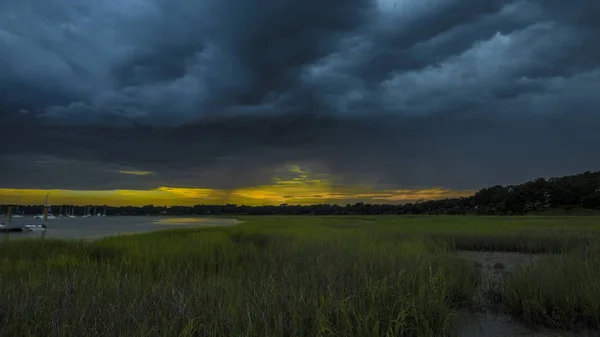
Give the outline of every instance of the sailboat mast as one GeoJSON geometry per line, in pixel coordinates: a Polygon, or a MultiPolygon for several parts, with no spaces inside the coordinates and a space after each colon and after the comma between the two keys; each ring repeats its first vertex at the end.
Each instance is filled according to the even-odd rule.
{"type": "Polygon", "coordinates": [[[48,191],[45,197],[43,207],[44,205],[44,215],[46,221],[47,215],[48,211],[49,213],[50,206],[48,205],[49,193],[48,191]]]}
{"type": "Polygon", "coordinates": [[[12,216],[12,206],[9,206],[8,208],[7,217],[8,221],[7,219],[7,227],[10,228],[11,228],[12,216]]]}

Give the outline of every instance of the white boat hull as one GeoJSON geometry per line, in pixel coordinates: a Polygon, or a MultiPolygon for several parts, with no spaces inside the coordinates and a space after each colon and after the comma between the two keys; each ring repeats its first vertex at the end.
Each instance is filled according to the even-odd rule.
{"type": "Polygon", "coordinates": [[[46,229],[47,229],[45,225],[33,225],[29,224],[24,226],[25,228],[26,229],[30,231],[46,231],[46,229]]]}
{"type": "MultiPolygon", "coordinates": [[[[47,219],[49,220],[53,220],[58,218],[57,217],[53,215],[48,215],[47,219]]],[[[37,215],[32,218],[36,219],[44,219],[44,216],[42,215],[37,215]]]]}

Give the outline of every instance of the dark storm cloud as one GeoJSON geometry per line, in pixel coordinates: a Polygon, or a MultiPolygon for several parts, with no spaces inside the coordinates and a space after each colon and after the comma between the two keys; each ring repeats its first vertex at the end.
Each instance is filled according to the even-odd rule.
{"type": "MultiPolygon", "coordinates": [[[[44,10],[31,11],[29,6],[20,4],[6,5],[8,14],[2,32],[6,35],[0,48],[14,49],[3,57],[8,81],[27,80],[26,84],[35,88],[58,84],[64,92],[72,95],[60,102],[37,101],[45,116],[89,123],[116,123],[115,117],[154,125],[187,123],[205,116],[227,113],[266,112],[293,90],[304,67],[333,52],[340,37],[363,26],[373,4],[368,0],[344,0],[291,2],[222,0],[197,2],[179,1],[138,1],[125,4],[115,1],[90,4],[79,10],[73,9],[70,1],[65,0],[44,6],[54,13],[66,12],[63,16],[52,17],[53,27],[42,23],[25,28],[19,20],[27,18],[29,23],[45,21],[44,10]],[[24,66],[22,53],[28,53],[24,66]]],[[[10,81],[5,90],[12,90],[10,81]]]]}
{"type": "Polygon", "coordinates": [[[251,120],[239,125],[209,125],[170,130],[159,129],[129,130],[124,129],[70,130],[59,127],[54,130],[40,131],[34,141],[27,143],[28,133],[10,134],[21,143],[11,155],[3,154],[0,169],[0,186],[26,188],[51,188],[64,187],[85,189],[154,188],[158,186],[216,188],[226,189],[271,184],[274,175],[285,179],[287,175],[280,170],[283,164],[299,164],[305,171],[330,174],[334,185],[365,184],[381,188],[419,188],[443,185],[450,188],[467,189],[499,183],[516,183],[539,176],[553,176],[573,173],[600,166],[600,159],[593,155],[598,147],[597,134],[600,123],[590,118],[574,119],[559,115],[540,120],[534,116],[521,117],[515,114],[501,117],[472,116],[456,116],[404,117],[400,120],[373,121],[369,123],[359,120],[354,121],[324,120],[274,121],[269,125],[251,120]],[[142,176],[122,175],[118,171],[150,171],[154,174],[142,176]],[[68,133],[72,138],[64,137],[56,138],[56,133],[68,133]],[[95,139],[103,139],[102,144],[97,144],[95,139]]]}
{"type": "Polygon", "coordinates": [[[268,1],[215,0],[199,2],[150,0],[93,2],[21,0],[0,3],[0,120],[7,130],[2,132],[9,145],[0,149],[0,187],[151,188],[162,185],[231,188],[269,183],[281,165],[292,163],[333,175],[337,183],[363,183],[386,187],[422,187],[439,185],[456,188],[475,188],[494,183],[512,183],[542,175],[557,175],[600,168],[600,162],[588,153],[599,146],[600,38],[600,3],[593,0],[486,0],[398,0],[268,1]],[[153,171],[145,176],[124,175],[117,171],[153,171]]]}

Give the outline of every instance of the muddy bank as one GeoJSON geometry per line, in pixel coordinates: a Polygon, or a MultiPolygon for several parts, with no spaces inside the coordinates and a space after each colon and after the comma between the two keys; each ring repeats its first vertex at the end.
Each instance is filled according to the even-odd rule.
{"type": "Polygon", "coordinates": [[[470,309],[457,312],[457,337],[474,337],[478,336],[495,337],[523,336],[528,337],[549,337],[562,336],[585,337],[600,336],[599,332],[558,332],[543,328],[536,330],[530,328],[516,318],[511,316],[501,302],[500,291],[503,280],[520,267],[537,263],[544,255],[536,254],[526,254],[510,252],[489,252],[463,251],[458,253],[461,257],[475,262],[481,269],[481,282],[473,298],[474,306],[470,309]]]}
{"type": "Polygon", "coordinates": [[[501,300],[495,292],[499,290],[503,279],[518,268],[523,266],[536,264],[542,256],[538,254],[528,254],[509,252],[488,252],[464,251],[459,253],[461,257],[475,262],[481,269],[481,282],[475,295],[473,301],[479,309],[496,311],[500,309],[498,302],[501,300]]]}

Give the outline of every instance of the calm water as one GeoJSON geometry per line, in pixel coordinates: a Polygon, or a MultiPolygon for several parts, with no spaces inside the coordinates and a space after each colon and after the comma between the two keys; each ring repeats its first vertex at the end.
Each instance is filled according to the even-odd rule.
{"type": "MultiPolygon", "coordinates": [[[[64,218],[52,220],[48,220],[47,225],[48,229],[45,233],[41,232],[30,232],[0,233],[0,237],[11,239],[44,237],[53,238],[84,239],[89,239],[121,234],[131,234],[171,228],[199,227],[204,226],[228,226],[238,224],[238,220],[231,218],[182,217],[121,216],[108,216],[106,217],[93,217],[83,218],[79,217],[74,219],[64,218]]],[[[43,220],[33,219],[33,216],[26,216],[23,218],[17,219],[13,219],[11,225],[14,227],[23,226],[26,224],[42,224],[43,220]]],[[[6,218],[0,216],[0,222],[7,222],[6,218]]]]}

